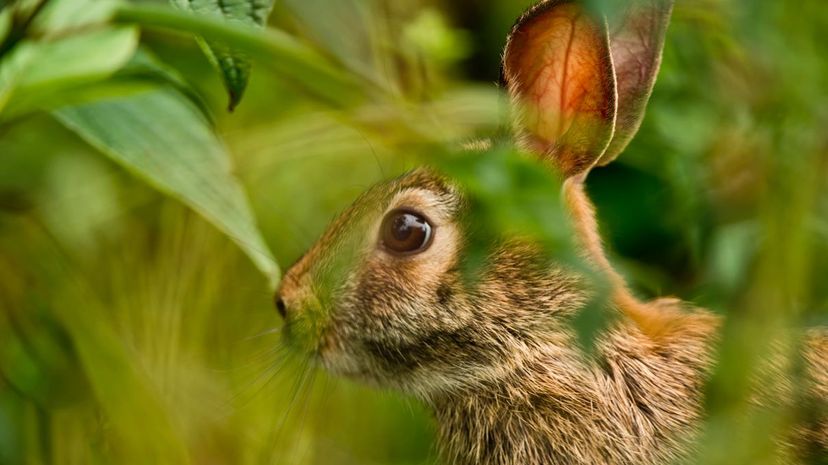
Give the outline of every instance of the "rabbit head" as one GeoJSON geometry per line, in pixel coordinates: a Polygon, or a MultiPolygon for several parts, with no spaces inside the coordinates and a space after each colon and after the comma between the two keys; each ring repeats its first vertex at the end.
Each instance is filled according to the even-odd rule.
{"type": "Polygon", "coordinates": [[[522,362],[520,354],[531,354],[533,345],[549,342],[555,338],[556,321],[569,314],[582,302],[576,281],[561,270],[550,269],[533,245],[516,241],[495,245],[477,279],[464,279],[462,268],[467,242],[469,210],[461,191],[431,170],[421,169],[367,191],[331,226],[319,242],[287,272],[279,296],[286,319],[288,337],[311,342],[309,348],[330,371],[424,395],[496,378],[500,372],[522,362]]]}
{"type": "MultiPolygon", "coordinates": [[[[462,186],[428,168],[422,168],[370,189],[334,221],[318,242],[286,273],[276,298],[288,339],[317,357],[330,372],[385,386],[390,386],[425,397],[498,380],[531,362],[539,352],[563,359],[571,356],[573,343],[568,321],[588,298],[590,286],[581,275],[547,260],[540,248],[525,240],[502,240],[493,244],[475,280],[464,279],[462,271],[468,248],[468,233],[476,228],[462,186]]],[[[515,143],[565,176],[566,205],[584,255],[616,284],[617,307],[628,306],[630,315],[644,323],[648,312],[637,307],[604,257],[590,205],[580,185],[592,166],[608,163],[620,153],[637,130],[656,75],[670,6],[666,1],[632,1],[624,15],[610,25],[576,1],[551,0],[540,3],[520,18],[508,39],[503,62],[503,81],[514,105],[515,143]]]]}

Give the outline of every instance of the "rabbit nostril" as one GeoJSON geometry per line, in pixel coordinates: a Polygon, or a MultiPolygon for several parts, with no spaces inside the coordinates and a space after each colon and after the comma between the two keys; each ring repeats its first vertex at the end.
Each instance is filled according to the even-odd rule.
{"type": "Polygon", "coordinates": [[[283,299],[279,296],[277,295],[276,298],[275,303],[278,313],[282,316],[280,317],[285,318],[287,317],[286,310],[286,306],[283,299]]]}

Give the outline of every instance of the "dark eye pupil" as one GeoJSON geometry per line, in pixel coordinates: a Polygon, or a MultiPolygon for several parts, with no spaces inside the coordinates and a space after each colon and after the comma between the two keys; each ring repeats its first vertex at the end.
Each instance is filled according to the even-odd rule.
{"type": "Polygon", "coordinates": [[[404,241],[410,237],[413,233],[412,222],[412,216],[407,214],[398,216],[394,219],[392,232],[396,240],[400,241],[404,241]]]}
{"type": "Polygon", "coordinates": [[[425,218],[418,214],[412,212],[400,210],[394,210],[387,215],[382,224],[381,229],[381,240],[385,248],[393,252],[402,253],[410,253],[419,252],[423,250],[429,245],[431,237],[431,226],[425,218]]]}

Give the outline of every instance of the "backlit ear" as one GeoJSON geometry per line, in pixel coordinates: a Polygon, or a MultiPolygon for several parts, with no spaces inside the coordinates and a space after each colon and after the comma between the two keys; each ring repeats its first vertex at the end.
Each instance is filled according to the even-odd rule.
{"type": "Polygon", "coordinates": [[[660,64],[667,26],[672,8],[672,0],[631,0],[623,13],[610,22],[610,47],[615,71],[618,100],[618,111],[614,136],[610,145],[599,161],[598,165],[605,165],[614,160],[625,148],[638,130],[643,119],[646,105],[652,91],[660,64]]]}
{"type": "Polygon", "coordinates": [[[591,16],[580,3],[570,0],[548,0],[538,4],[520,18],[509,37],[504,54],[503,77],[514,105],[516,132],[521,145],[555,164],[568,177],[588,171],[601,157],[612,139],[616,112],[616,87],[606,21],[591,16]]]}

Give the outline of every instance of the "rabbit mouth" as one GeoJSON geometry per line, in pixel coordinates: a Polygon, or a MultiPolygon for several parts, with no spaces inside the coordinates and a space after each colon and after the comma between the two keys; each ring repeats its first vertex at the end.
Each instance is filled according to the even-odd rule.
{"type": "Polygon", "coordinates": [[[369,384],[378,385],[382,384],[377,375],[365,364],[361,362],[359,357],[339,348],[335,348],[328,338],[324,338],[316,354],[317,358],[326,371],[333,375],[354,380],[365,382],[369,384]]]}
{"type": "Polygon", "coordinates": [[[385,388],[389,387],[405,389],[400,385],[405,379],[410,378],[410,370],[401,366],[391,366],[383,360],[378,358],[364,340],[344,340],[332,331],[327,331],[320,339],[316,354],[317,358],[326,371],[333,375],[357,381],[371,386],[385,388]]]}

